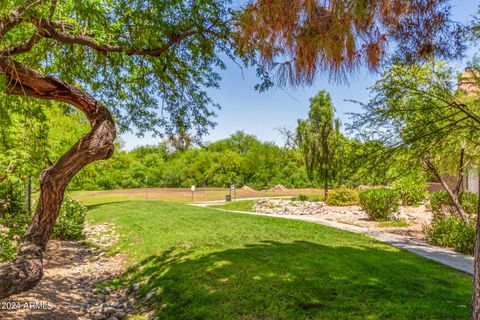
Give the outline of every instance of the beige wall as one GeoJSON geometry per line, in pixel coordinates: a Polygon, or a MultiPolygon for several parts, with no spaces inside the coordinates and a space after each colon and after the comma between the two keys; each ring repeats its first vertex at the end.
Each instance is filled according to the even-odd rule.
{"type": "Polygon", "coordinates": [[[473,192],[478,193],[478,178],[479,180],[478,173],[478,167],[476,166],[472,166],[467,170],[465,178],[463,182],[464,190],[470,191],[473,192]]]}

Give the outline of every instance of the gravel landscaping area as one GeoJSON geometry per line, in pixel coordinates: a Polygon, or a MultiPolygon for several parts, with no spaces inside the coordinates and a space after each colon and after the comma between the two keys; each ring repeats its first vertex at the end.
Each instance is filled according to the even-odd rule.
{"type": "Polygon", "coordinates": [[[394,220],[387,222],[379,222],[372,220],[360,206],[329,206],[322,202],[297,201],[287,200],[261,200],[254,205],[254,211],[262,213],[273,214],[296,215],[306,215],[323,219],[354,225],[371,230],[381,230],[405,236],[410,239],[419,240],[424,240],[423,228],[431,222],[432,216],[431,212],[423,205],[416,207],[407,206],[401,207],[398,213],[393,216],[394,220]]]}
{"type": "Polygon", "coordinates": [[[135,300],[125,292],[114,292],[106,288],[101,290],[94,287],[98,283],[118,276],[122,273],[126,255],[118,254],[114,256],[106,256],[104,249],[112,245],[118,240],[118,236],[111,224],[106,223],[86,228],[87,239],[95,248],[87,247],[76,241],[63,241],[51,240],[48,244],[44,260],[44,276],[40,283],[33,289],[24,293],[12,296],[0,302],[4,306],[0,312],[0,319],[43,319],[47,320],[84,319],[108,319],[113,320],[126,318],[129,312],[134,312],[135,300]]]}

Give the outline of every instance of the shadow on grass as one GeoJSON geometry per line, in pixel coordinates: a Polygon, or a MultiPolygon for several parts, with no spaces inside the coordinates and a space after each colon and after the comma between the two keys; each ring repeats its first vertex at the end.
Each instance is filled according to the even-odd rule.
{"type": "Polygon", "coordinates": [[[363,247],[331,247],[304,241],[290,243],[270,242],[201,255],[201,250],[186,252],[171,249],[158,256],[149,257],[109,284],[118,287],[126,287],[136,283],[142,284],[137,294],[140,301],[154,309],[158,318],[167,319],[338,319],[468,319],[471,284],[468,276],[403,251],[387,248],[382,250],[363,247]],[[150,300],[145,301],[146,294],[154,290],[155,294],[150,300]]]}
{"type": "MultiPolygon", "coordinates": [[[[120,200],[116,201],[111,201],[99,203],[91,204],[83,204],[90,210],[94,210],[92,209],[100,208],[107,205],[123,203],[129,202],[133,202],[130,200],[120,200]]],[[[83,200],[79,200],[80,202],[83,200]]]]}

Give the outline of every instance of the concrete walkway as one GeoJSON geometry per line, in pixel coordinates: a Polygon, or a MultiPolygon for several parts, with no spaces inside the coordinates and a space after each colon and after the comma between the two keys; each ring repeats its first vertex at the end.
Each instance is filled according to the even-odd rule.
{"type": "MultiPolygon", "coordinates": [[[[401,236],[378,230],[372,230],[356,226],[323,219],[299,215],[289,215],[267,214],[251,212],[217,209],[221,211],[264,216],[287,219],[304,221],[331,227],[351,232],[365,235],[373,238],[377,240],[408,251],[464,272],[473,275],[473,257],[464,255],[448,249],[431,245],[421,242],[412,240],[401,236]]],[[[201,203],[193,205],[205,207],[213,203],[201,203]]]]}

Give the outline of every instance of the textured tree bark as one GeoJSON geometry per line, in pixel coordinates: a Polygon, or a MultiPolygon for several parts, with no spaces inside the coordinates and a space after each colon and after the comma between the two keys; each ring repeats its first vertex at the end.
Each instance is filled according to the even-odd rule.
{"type": "MultiPolygon", "coordinates": [[[[477,209],[476,226],[476,239],[474,253],[474,272],[472,302],[472,320],[480,320],[480,197],[479,197],[477,209]]],[[[478,192],[480,196],[480,176],[479,174],[478,185],[478,192]]]]}
{"type": "Polygon", "coordinates": [[[39,199],[35,214],[29,227],[19,246],[16,258],[13,262],[0,264],[0,299],[31,289],[40,281],[43,275],[43,253],[57,218],[63,199],[65,188],[78,171],[88,164],[97,160],[109,158],[113,152],[116,131],[113,119],[109,111],[91,96],[79,88],[68,84],[58,79],[43,75],[32,69],[5,57],[0,57],[0,74],[6,75],[8,80],[7,93],[12,94],[65,102],[83,111],[91,123],[91,131],[80,139],[77,143],[52,166],[42,172],[40,179],[40,192],[39,199]]]}

